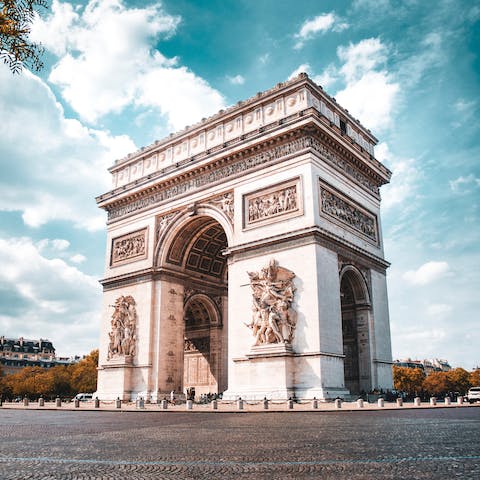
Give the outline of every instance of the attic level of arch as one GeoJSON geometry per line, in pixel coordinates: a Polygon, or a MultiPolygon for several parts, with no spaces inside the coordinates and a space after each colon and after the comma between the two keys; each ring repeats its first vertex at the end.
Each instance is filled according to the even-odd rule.
{"type": "Polygon", "coordinates": [[[128,192],[140,185],[126,186],[97,198],[97,203],[108,212],[109,223],[147,209],[190,194],[219,183],[245,175],[287,159],[311,151],[332,167],[348,177],[375,198],[379,199],[379,187],[388,182],[391,172],[378,162],[374,168],[366,163],[350,149],[347,142],[342,142],[325,130],[315,117],[316,109],[311,109],[309,122],[296,128],[221,157],[212,159],[211,163],[193,164],[191,159],[178,167],[178,174],[162,181],[161,176],[142,179],[150,185],[144,189],[128,192]],[[158,178],[157,183],[151,183],[158,178]]]}

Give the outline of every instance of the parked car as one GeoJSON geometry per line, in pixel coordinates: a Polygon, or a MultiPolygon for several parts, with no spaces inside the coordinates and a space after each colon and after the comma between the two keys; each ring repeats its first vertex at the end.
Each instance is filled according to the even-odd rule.
{"type": "Polygon", "coordinates": [[[480,402],[480,386],[476,387],[474,387],[470,388],[467,394],[467,399],[471,404],[475,402],[480,402]]]}
{"type": "Polygon", "coordinates": [[[80,401],[92,401],[93,399],[93,394],[89,393],[78,393],[74,398],[80,401]]]}

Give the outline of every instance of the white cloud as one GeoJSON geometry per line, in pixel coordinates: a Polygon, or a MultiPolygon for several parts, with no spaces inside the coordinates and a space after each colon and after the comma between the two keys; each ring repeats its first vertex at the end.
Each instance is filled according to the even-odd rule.
{"type": "Polygon", "coordinates": [[[461,176],[453,180],[449,181],[450,188],[453,192],[463,194],[469,193],[471,191],[470,188],[471,186],[476,187],[480,187],[480,178],[476,178],[472,173],[467,176],[461,176]]]}
{"type": "Polygon", "coordinates": [[[375,147],[375,155],[378,160],[386,165],[392,172],[392,178],[390,183],[382,187],[382,208],[385,211],[395,206],[401,205],[407,201],[411,204],[416,195],[416,190],[419,183],[422,179],[422,175],[416,166],[416,159],[400,158],[390,152],[387,142],[382,142],[375,147]]]}
{"type": "Polygon", "coordinates": [[[433,282],[450,275],[451,271],[448,263],[444,261],[436,262],[435,260],[422,265],[416,270],[409,270],[402,275],[404,279],[413,285],[418,285],[422,286],[427,285],[433,282]]]}
{"type": "Polygon", "coordinates": [[[86,353],[95,346],[97,336],[101,290],[96,280],[58,258],[49,259],[43,256],[38,246],[29,238],[0,238],[0,292],[2,307],[0,318],[0,330],[12,336],[22,335],[28,338],[49,337],[55,344],[56,348],[70,354],[77,353],[86,353]],[[66,324],[70,325],[68,329],[59,327],[66,324]]]}
{"type": "Polygon", "coordinates": [[[70,261],[76,264],[78,264],[83,263],[86,259],[86,257],[84,255],[80,254],[76,254],[70,257],[70,261]]]}
{"type": "Polygon", "coordinates": [[[179,129],[223,108],[225,102],[223,96],[205,81],[183,66],[179,66],[176,58],[169,59],[151,47],[159,40],[173,35],[180,21],[179,17],[166,14],[159,2],[142,8],[127,8],[120,0],[90,1],[84,9],[73,12],[70,7],[55,0],[52,6],[52,15],[43,20],[39,19],[33,31],[33,38],[43,43],[47,49],[59,56],[59,60],[52,70],[49,80],[58,86],[63,97],[83,120],[94,123],[107,114],[118,113],[128,106],[155,108],[167,117],[171,128],[179,129]],[[54,29],[60,24],[66,24],[69,28],[54,29]]]}
{"type": "Polygon", "coordinates": [[[339,59],[344,62],[338,72],[344,77],[346,84],[345,88],[337,93],[336,97],[340,104],[361,120],[361,122],[369,128],[379,130],[384,130],[391,126],[393,111],[400,88],[387,71],[382,69],[387,57],[387,49],[377,37],[363,40],[356,44],[351,44],[346,47],[338,47],[337,52],[339,59]]]}
{"type": "Polygon", "coordinates": [[[0,179],[1,202],[0,211],[20,211],[25,224],[36,228],[52,220],[66,220],[81,228],[96,230],[104,228],[105,214],[95,207],[94,197],[108,190],[111,182],[106,168],[116,159],[137,148],[127,136],[112,136],[107,132],[87,128],[76,120],[66,119],[62,108],[56,101],[50,89],[38,78],[26,71],[20,76],[14,78],[5,66],[0,66],[0,117],[5,120],[0,147],[0,165],[2,172],[0,179]]]}
{"type": "Polygon", "coordinates": [[[227,78],[231,84],[236,85],[242,85],[245,83],[245,79],[242,75],[238,74],[235,76],[227,76],[227,78]]]}
{"type": "Polygon", "coordinates": [[[308,63],[304,63],[304,64],[299,65],[289,76],[288,78],[289,80],[296,77],[301,73],[305,73],[310,74],[311,72],[311,68],[309,64],[308,63]]]}
{"type": "Polygon", "coordinates": [[[302,25],[298,33],[293,36],[297,41],[294,46],[295,50],[302,48],[305,42],[312,39],[318,34],[325,33],[330,30],[338,32],[348,28],[348,24],[344,22],[336,16],[334,12],[319,15],[310,20],[306,20],[302,25]]]}
{"type": "Polygon", "coordinates": [[[329,65],[320,75],[313,76],[312,80],[317,84],[321,86],[326,89],[333,85],[337,80],[338,76],[338,72],[333,65],[329,65]]]}

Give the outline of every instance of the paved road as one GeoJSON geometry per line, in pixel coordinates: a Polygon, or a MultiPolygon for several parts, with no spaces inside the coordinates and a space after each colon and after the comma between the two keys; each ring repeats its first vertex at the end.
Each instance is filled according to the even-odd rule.
{"type": "Polygon", "coordinates": [[[480,479],[480,408],[437,409],[403,411],[339,412],[230,413],[58,411],[0,410],[0,479],[76,479],[248,479],[453,479],[480,479]]]}

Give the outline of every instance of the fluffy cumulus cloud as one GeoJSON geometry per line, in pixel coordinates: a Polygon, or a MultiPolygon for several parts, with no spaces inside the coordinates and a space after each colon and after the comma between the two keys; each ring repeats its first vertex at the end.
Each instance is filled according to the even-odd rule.
{"type": "Polygon", "coordinates": [[[225,105],[221,94],[187,68],[178,64],[177,58],[167,58],[151,45],[174,34],[180,21],[179,17],[170,15],[164,11],[160,2],[140,8],[128,8],[119,0],[92,0],[83,8],[54,0],[51,15],[37,22],[32,33],[34,39],[43,43],[58,59],[49,76],[49,81],[58,86],[65,101],[87,122],[94,124],[102,117],[112,113],[118,113],[130,106],[158,109],[167,119],[171,128],[179,129],[217,111],[225,105]]]}
{"type": "Polygon", "coordinates": [[[452,272],[448,263],[444,261],[431,261],[421,265],[417,270],[410,270],[404,273],[403,278],[412,285],[424,286],[430,284],[452,274],[452,272]]]}
{"type": "Polygon", "coordinates": [[[330,30],[333,31],[338,32],[348,28],[348,24],[341,20],[333,11],[329,13],[322,14],[310,19],[306,20],[302,25],[299,30],[294,36],[296,42],[293,48],[298,49],[302,48],[306,41],[310,40],[317,36],[317,35],[325,33],[330,30]]]}
{"type": "MultiPolygon", "coordinates": [[[[108,189],[110,180],[107,170],[115,158],[123,157],[126,152],[136,149],[134,143],[126,136],[112,136],[107,132],[86,127],[76,120],[66,118],[63,109],[56,101],[49,87],[39,79],[26,71],[21,76],[13,77],[3,65],[0,69],[0,117],[5,119],[0,146],[0,165],[2,169],[0,180],[0,210],[21,212],[24,223],[32,227],[38,227],[52,220],[66,220],[81,228],[96,230],[104,227],[104,215],[95,206],[94,197],[108,189]]],[[[62,241],[53,241],[50,246],[58,249],[62,249],[62,241]]]]}
{"type": "Polygon", "coordinates": [[[363,124],[374,130],[383,131],[391,126],[393,112],[399,91],[399,85],[392,77],[384,67],[388,51],[378,38],[363,39],[356,44],[351,44],[345,47],[338,47],[337,54],[343,64],[339,71],[346,84],[345,88],[336,93],[336,97],[340,104],[361,120],[363,124]]]}
{"type": "Polygon", "coordinates": [[[50,337],[57,347],[63,348],[64,354],[87,353],[91,347],[91,338],[95,336],[98,329],[101,289],[96,279],[84,274],[58,257],[48,258],[43,255],[39,247],[31,239],[24,237],[6,239],[0,237],[0,296],[2,307],[0,315],[0,331],[7,332],[11,336],[21,335],[28,338],[50,337]]]}

